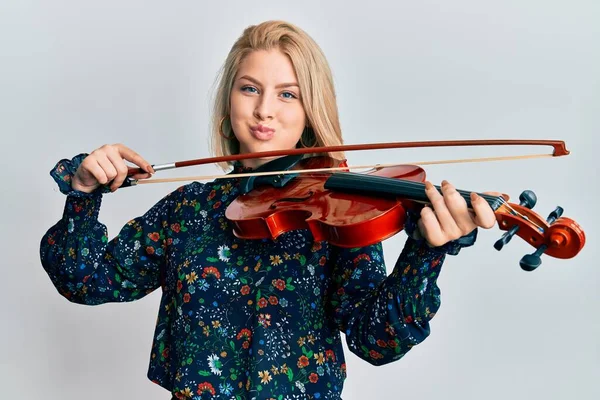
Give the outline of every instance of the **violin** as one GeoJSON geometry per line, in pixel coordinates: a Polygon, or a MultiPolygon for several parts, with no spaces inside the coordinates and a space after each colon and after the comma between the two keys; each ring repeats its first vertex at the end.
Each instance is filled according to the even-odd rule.
{"type": "MultiPolygon", "coordinates": [[[[326,155],[313,155],[304,158],[304,154],[357,149],[353,146],[332,146],[319,148],[287,150],[287,154],[266,163],[248,174],[240,174],[240,194],[226,209],[225,216],[233,224],[235,236],[244,239],[274,239],[286,232],[298,229],[309,229],[316,241],[324,240],[334,245],[347,248],[367,246],[389,238],[403,230],[408,210],[417,211],[430,201],[425,193],[426,170],[417,165],[376,166],[365,173],[351,173],[345,160],[339,160],[326,155]]],[[[541,266],[541,254],[563,259],[575,257],[585,245],[585,234],[577,222],[562,215],[564,210],[559,205],[545,219],[532,211],[538,199],[531,190],[524,190],[519,197],[520,204],[510,203],[502,196],[480,194],[494,210],[499,228],[506,232],[493,245],[499,252],[516,235],[536,249],[533,253],[525,255],[519,263],[524,271],[532,271],[541,266]]],[[[570,154],[562,141],[492,141],[501,144],[541,144],[554,146],[553,156],[570,154]]],[[[254,154],[217,157],[208,160],[218,161],[280,155],[279,150],[254,154]]],[[[448,142],[417,142],[399,143],[405,147],[416,147],[420,145],[460,145],[460,141],[448,142]]],[[[470,209],[470,191],[458,190],[470,209]]],[[[179,167],[210,162],[205,159],[185,162],[179,167]]],[[[156,170],[178,167],[174,163],[162,166],[152,166],[156,170]]],[[[137,173],[140,169],[130,168],[129,176],[137,173]]],[[[473,143],[490,141],[467,141],[473,143]]],[[[138,183],[130,182],[126,186],[138,183]]]]}

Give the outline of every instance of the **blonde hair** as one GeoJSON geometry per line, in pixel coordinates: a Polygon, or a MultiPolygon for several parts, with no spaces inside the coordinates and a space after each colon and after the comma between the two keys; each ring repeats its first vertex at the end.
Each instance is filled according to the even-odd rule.
{"type": "MultiPolygon", "coordinates": [[[[278,49],[288,56],[297,75],[303,107],[307,117],[309,128],[304,131],[300,142],[309,146],[328,146],[343,144],[332,74],[324,53],[314,40],[300,28],[288,22],[275,20],[265,22],[247,27],[233,45],[217,77],[217,85],[211,122],[212,151],[217,156],[239,154],[239,144],[232,131],[231,124],[227,122],[230,111],[230,97],[233,84],[241,62],[251,51],[278,49]],[[221,128],[223,134],[232,139],[225,139],[220,132],[221,128]]],[[[343,153],[329,153],[332,158],[344,159],[343,153]]],[[[220,163],[223,169],[227,169],[229,163],[220,163]]]]}

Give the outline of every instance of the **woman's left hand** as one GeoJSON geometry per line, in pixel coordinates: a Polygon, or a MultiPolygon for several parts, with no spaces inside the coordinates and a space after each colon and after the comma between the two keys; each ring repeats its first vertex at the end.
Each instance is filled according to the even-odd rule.
{"type": "MultiPolygon", "coordinates": [[[[486,200],[474,193],[471,193],[472,210],[469,209],[465,200],[450,183],[444,180],[441,186],[441,192],[429,182],[425,182],[425,190],[432,207],[426,206],[421,210],[420,217],[417,223],[419,233],[431,247],[437,247],[468,234],[478,227],[489,229],[496,225],[496,215],[486,200]]],[[[488,195],[502,196],[508,201],[508,196],[495,192],[483,192],[488,195]]]]}

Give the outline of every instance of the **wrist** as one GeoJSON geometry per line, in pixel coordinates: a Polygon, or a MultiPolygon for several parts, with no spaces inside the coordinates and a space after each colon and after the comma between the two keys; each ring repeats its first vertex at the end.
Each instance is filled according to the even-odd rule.
{"type": "Polygon", "coordinates": [[[93,191],[97,189],[97,187],[92,187],[83,185],[77,177],[75,174],[71,180],[71,187],[73,190],[89,194],[93,192],[93,191]]]}

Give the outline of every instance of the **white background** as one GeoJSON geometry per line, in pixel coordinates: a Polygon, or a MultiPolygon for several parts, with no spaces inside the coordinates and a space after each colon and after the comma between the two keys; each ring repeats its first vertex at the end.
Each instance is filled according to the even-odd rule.
{"type": "MultiPolygon", "coordinates": [[[[439,281],[444,303],[432,323],[432,335],[400,361],[376,368],[347,352],[348,374],[343,399],[596,399],[600,397],[599,305],[597,151],[600,116],[600,4],[596,1],[396,1],[340,2],[225,1],[208,4],[198,1],[14,1],[0,5],[0,130],[2,137],[2,242],[0,397],[8,399],[168,399],[170,394],[145,378],[160,292],[137,302],[90,307],[70,304],[57,293],[39,263],[39,241],[46,230],[60,218],[65,200],[48,173],[58,160],[91,151],[105,143],[123,142],[155,164],[207,157],[209,103],[215,76],[232,44],[246,26],[269,19],[285,19],[305,29],[323,47],[334,73],[345,141],[349,144],[374,142],[469,139],[564,139],[571,153],[568,157],[426,167],[429,179],[438,185],[443,178],[465,190],[505,192],[516,202],[522,190],[533,189],[539,200],[534,210],[544,217],[558,205],[584,228],[588,244],[574,259],[562,260],[544,256],[541,268],[528,274],[517,265],[521,257],[533,249],[518,237],[499,253],[492,246],[502,232],[497,228],[481,231],[476,245],[448,258],[439,281]]],[[[113,236],[131,218],[141,214],[180,183],[130,187],[104,197],[100,218],[113,236]]],[[[533,147],[402,150],[346,153],[351,164],[398,162],[546,152],[550,149],[533,147]]],[[[403,233],[385,242],[387,266],[390,272],[406,238],[403,233]]],[[[160,177],[220,172],[215,166],[161,172],[160,177]]]]}

